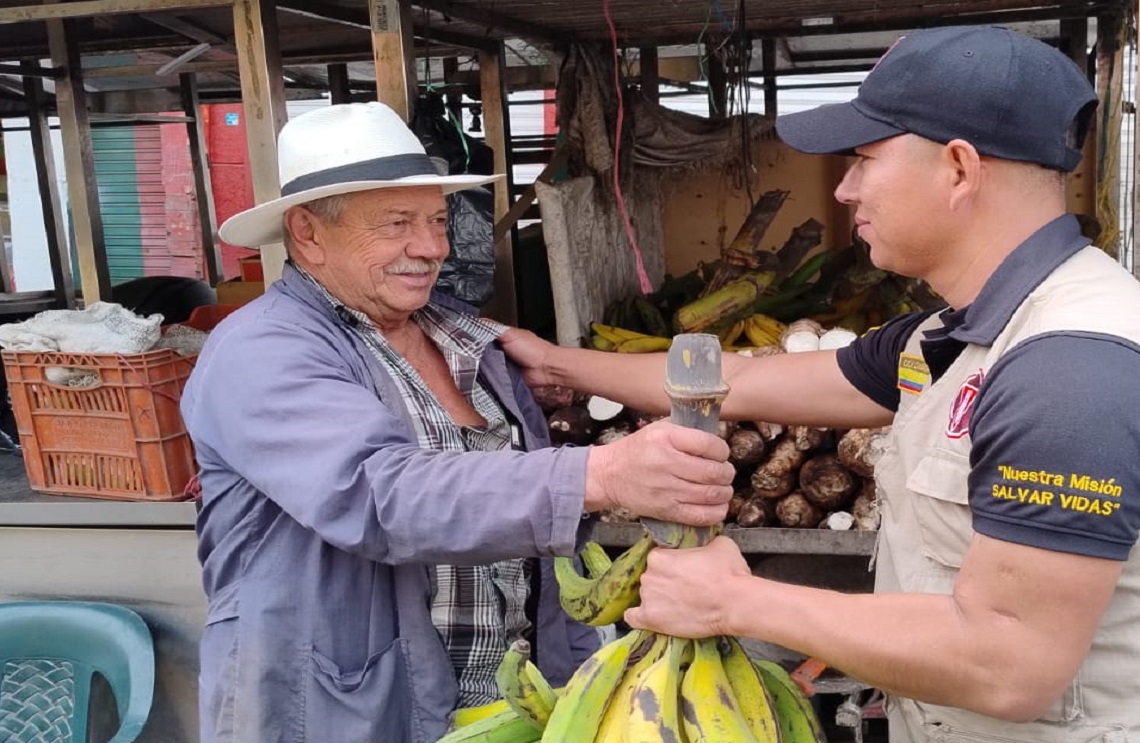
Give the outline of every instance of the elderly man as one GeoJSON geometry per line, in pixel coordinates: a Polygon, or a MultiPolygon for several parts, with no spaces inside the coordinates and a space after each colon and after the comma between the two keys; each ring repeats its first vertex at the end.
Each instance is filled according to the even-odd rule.
{"type": "MultiPolygon", "coordinates": [[[[1054,48],[1009,30],[990,26],[920,30],[897,41],[867,77],[853,101],[789,115],[776,120],[783,141],[804,152],[854,155],[835,197],[849,206],[876,266],[926,280],[951,309],[901,316],[843,350],[788,354],[759,359],[725,356],[726,417],[848,428],[892,425],[889,443],[874,473],[883,512],[876,557],[876,595],[849,595],[754,577],[733,542],[721,537],[702,549],[654,551],[641,584],[641,606],[626,612],[629,624],[682,636],[729,634],[760,638],[816,657],[889,693],[890,739],[899,743],[1089,743],[1140,739],[1140,553],[1135,546],[1140,528],[1140,416],[1140,283],[1081,235],[1077,220],[1066,213],[1065,173],[1077,167],[1097,99],[1084,73],[1054,48]]],[[[644,407],[663,409],[662,360],[550,347],[526,333],[502,341],[533,381],[561,381],[644,407]]]]}
{"type": "Polygon", "coordinates": [[[209,613],[201,645],[201,721],[203,742],[336,741],[340,743],[426,743],[443,735],[452,709],[495,699],[494,669],[512,638],[532,639],[540,667],[554,684],[560,684],[596,645],[594,630],[571,622],[560,610],[549,556],[573,554],[588,513],[617,503],[645,515],[697,524],[717,523],[726,512],[732,474],[723,440],[661,422],[607,447],[549,449],[544,419],[519,376],[497,346],[501,326],[478,319],[455,301],[431,292],[447,250],[445,193],[489,181],[477,176],[439,176],[415,137],[389,107],[371,103],[332,106],[289,121],[279,138],[282,197],[237,215],[222,225],[221,236],[232,244],[257,245],[284,239],[290,259],[281,280],[214,330],[187,387],[181,407],[199,459],[203,501],[198,527],[209,613]]]}

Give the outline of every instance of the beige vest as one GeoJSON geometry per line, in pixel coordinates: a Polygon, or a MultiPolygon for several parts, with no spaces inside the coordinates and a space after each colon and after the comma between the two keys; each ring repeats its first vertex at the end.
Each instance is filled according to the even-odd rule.
{"type": "MultiPolygon", "coordinates": [[[[971,442],[968,432],[958,438],[949,437],[951,410],[963,384],[979,369],[986,374],[1001,355],[1028,337],[1056,330],[1074,330],[1113,334],[1140,343],[1140,284],[1100,251],[1089,246],[1062,264],[1022,303],[991,347],[969,345],[941,378],[917,395],[903,390],[889,445],[875,472],[883,509],[876,559],[876,592],[950,593],[973,534],[966,490],[971,442]]],[[[1133,549],[1088,655],[1071,686],[1039,721],[1018,725],[958,709],[893,698],[887,702],[891,743],[942,742],[1109,743],[1140,742],[1140,550],[1133,549]]],[[[899,370],[902,378],[907,356],[921,359],[920,332],[941,325],[936,315],[911,336],[899,370]]],[[[1140,411],[1121,411],[1121,415],[1140,415],[1140,411]]]]}

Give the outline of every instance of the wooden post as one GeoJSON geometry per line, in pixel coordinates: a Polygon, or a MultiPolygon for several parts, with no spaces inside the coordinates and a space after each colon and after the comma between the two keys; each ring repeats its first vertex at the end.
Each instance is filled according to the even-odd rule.
{"type": "MultiPolygon", "coordinates": [[[[234,39],[237,53],[254,200],[258,204],[278,198],[280,194],[276,137],[287,118],[275,6],[272,0],[234,0],[234,39]]],[[[266,285],[280,278],[285,260],[285,250],[281,243],[261,246],[260,253],[266,285]]]]}
{"type": "Polygon", "coordinates": [[[761,48],[764,95],[764,116],[774,119],[777,115],[777,83],[775,74],[776,68],[776,52],[775,39],[768,37],[761,39],[761,48]]]}
{"type": "MultiPolygon", "coordinates": [[[[504,70],[503,44],[499,43],[495,49],[480,50],[478,54],[482,105],[484,117],[485,141],[494,151],[494,172],[505,174],[505,178],[495,183],[494,222],[499,223],[510,210],[513,185],[509,154],[510,133],[504,70]]],[[[514,230],[494,245],[495,264],[493,296],[483,309],[483,315],[507,324],[518,325],[518,316],[513,254],[514,230]]]]}
{"type": "Polygon", "coordinates": [[[191,162],[195,183],[195,192],[202,238],[202,248],[205,261],[206,277],[212,287],[224,279],[221,253],[216,237],[216,219],[205,137],[202,124],[196,73],[181,73],[179,77],[182,108],[188,118],[187,127],[191,162]]]}
{"type": "MultiPolygon", "coordinates": [[[[1089,132],[1082,162],[1068,178],[1070,210],[1094,216],[1100,221],[1106,237],[1119,234],[1120,153],[1123,87],[1123,49],[1125,41],[1122,19],[1117,16],[1102,16],[1097,19],[1096,87],[1099,104],[1089,132]]],[[[1087,71],[1088,57],[1086,50],[1087,24],[1083,19],[1064,23],[1061,28],[1063,37],[1069,29],[1073,59],[1087,71]]],[[[1096,242],[1111,255],[1118,255],[1120,239],[1106,241],[1102,238],[1096,242]]]]}
{"type": "MultiPolygon", "coordinates": [[[[1131,271],[1136,278],[1140,279],[1140,262],[1137,258],[1137,245],[1140,233],[1140,187],[1136,187],[1140,176],[1140,49],[1134,49],[1134,63],[1137,67],[1133,69],[1134,80],[1133,101],[1138,110],[1133,113],[1133,152],[1132,175],[1133,190],[1131,207],[1132,211],[1131,238],[1131,271]]],[[[1140,7],[1136,7],[1135,12],[1140,13],[1140,7]]]]}
{"type": "Polygon", "coordinates": [[[351,99],[351,90],[349,84],[348,68],[346,63],[337,63],[327,65],[327,70],[328,82],[330,93],[330,103],[335,104],[349,103],[351,99]]]}
{"type": "MultiPolygon", "coordinates": [[[[6,251],[0,251],[0,292],[7,293],[11,293],[14,289],[6,251]]],[[[3,224],[0,222],[0,246],[4,245],[4,233],[3,224]]]]}
{"type": "MultiPolygon", "coordinates": [[[[46,110],[45,96],[42,79],[33,75],[24,75],[23,82],[29,120],[31,141],[36,168],[38,186],[57,308],[62,309],[75,309],[76,301],[68,239],[57,181],[55,163],[46,110]]],[[[30,72],[41,70],[38,59],[26,59],[21,61],[21,68],[30,72]]]]}
{"type": "Polygon", "coordinates": [[[398,0],[368,0],[372,35],[372,42],[377,88],[377,100],[389,106],[399,114],[406,122],[410,120],[416,87],[415,61],[410,6],[398,0]]]}
{"type": "Polygon", "coordinates": [[[643,98],[654,103],[659,103],[659,62],[658,49],[654,47],[643,47],[639,49],[640,85],[643,98]]]}
{"type": "Polygon", "coordinates": [[[54,19],[45,22],[52,65],[64,73],[55,80],[56,104],[62,138],[73,233],[75,237],[84,306],[89,306],[97,301],[110,299],[111,287],[95,172],[93,151],[85,91],[83,85],[80,55],[75,37],[68,26],[72,21],[54,19]]]}
{"type": "MultiPolygon", "coordinates": [[[[723,119],[727,117],[727,75],[721,58],[714,55],[706,55],[707,81],[709,89],[709,118],[714,119],[723,119]]],[[[705,50],[710,49],[706,43],[705,50]]]]}

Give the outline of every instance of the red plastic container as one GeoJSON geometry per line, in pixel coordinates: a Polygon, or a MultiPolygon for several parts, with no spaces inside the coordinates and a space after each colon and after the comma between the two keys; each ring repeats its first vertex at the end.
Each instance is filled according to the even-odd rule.
{"type": "Polygon", "coordinates": [[[35,490],[54,494],[137,501],[169,501],[185,499],[184,489],[196,471],[193,449],[179,412],[179,398],[196,359],[164,349],[131,355],[3,351],[2,356],[30,486],[35,490]],[[73,387],[48,380],[49,370],[55,366],[97,374],[98,382],[90,386],[73,387]]]}

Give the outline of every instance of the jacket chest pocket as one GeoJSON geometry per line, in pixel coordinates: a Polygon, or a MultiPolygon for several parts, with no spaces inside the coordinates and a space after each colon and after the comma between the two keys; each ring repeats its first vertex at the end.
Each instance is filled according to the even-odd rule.
{"type": "Polygon", "coordinates": [[[968,503],[968,461],[965,455],[943,450],[936,450],[922,458],[907,476],[906,487],[913,495],[912,501],[915,524],[919,532],[922,555],[939,566],[958,571],[973,537],[972,518],[968,503]]]}

